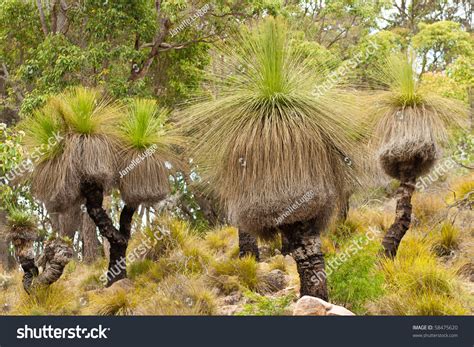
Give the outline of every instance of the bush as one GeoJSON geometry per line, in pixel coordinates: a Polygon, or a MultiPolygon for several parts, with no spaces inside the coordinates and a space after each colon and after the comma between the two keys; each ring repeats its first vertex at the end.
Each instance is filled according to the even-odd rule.
{"type": "MultiPolygon", "coordinates": [[[[367,312],[365,305],[368,301],[373,300],[379,297],[383,294],[383,275],[377,270],[377,255],[380,248],[379,241],[373,241],[351,256],[339,266],[331,272],[327,268],[328,274],[327,280],[331,301],[340,305],[344,306],[358,314],[363,314],[367,312]]],[[[337,252],[334,256],[328,257],[326,264],[329,264],[338,256],[337,252]]]]}
{"type": "Polygon", "coordinates": [[[285,296],[273,298],[264,296],[248,291],[243,294],[248,300],[249,298],[250,303],[244,305],[243,310],[236,315],[243,316],[251,315],[262,316],[277,316],[288,315],[288,308],[295,298],[295,295],[291,294],[285,296]]]}

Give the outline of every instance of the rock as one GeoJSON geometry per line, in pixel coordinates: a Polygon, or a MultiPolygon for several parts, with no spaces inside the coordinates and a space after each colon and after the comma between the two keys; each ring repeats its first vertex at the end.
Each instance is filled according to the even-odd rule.
{"type": "Polygon", "coordinates": [[[227,305],[219,308],[219,315],[226,316],[230,316],[235,315],[239,310],[240,312],[241,308],[239,305],[227,305]]]}
{"type": "Polygon", "coordinates": [[[355,314],[343,307],[329,303],[319,298],[310,296],[302,296],[296,303],[293,313],[294,316],[323,316],[327,315],[336,316],[354,316],[355,314]]]}
{"type": "Polygon", "coordinates": [[[297,302],[294,309],[293,314],[295,316],[321,316],[326,315],[326,312],[333,306],[321,299],[315,297],[309,296],[302,296],[297,302]]]}
{"type": "Polygon", "coordinates": [[[282,271],[278,269],[275,269],[264,275],[265,291],[271,293],[277,292],[283,289],[287,286],[288,282],[286,274],[282,271]]]}
{"type": "Polygon", "coordinates": [[[341,306],[336,305],[332,305],[334,306],[326,313],[328,316],[355,316],[355,314],[347,309],[341,306]]]}
{"type": "Polygon", "coordinates": [[[236,291],[227,296],[222,299],[223,304],[228,305],[234,305],[238,303],[241,299],[242,298],[242,294],[240,292],[236,291]]]}
{"type": "Polygon", "coordinates": [[[113,292],[120,289],[127,291],[131,290],[133,287],[133,283],[130,279],[126,278],[119,280],[118,281],[113,283],[110,287],[104,289],[107,291],[113,292]]]}

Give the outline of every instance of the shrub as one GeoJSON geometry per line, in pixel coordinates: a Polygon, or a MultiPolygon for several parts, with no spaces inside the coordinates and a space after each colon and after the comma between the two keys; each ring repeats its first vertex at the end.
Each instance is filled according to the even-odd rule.
{"type": "MultiPolygon", "coordinates": [[[[383,293],[383,276],[377,269],[377,255],[380,248],[379,241],[373,241],[351,256],[339,266],[332,271],[328,270],[328,287],[332,302],[342,305],[354,311],[355,313],[362,314],[366,312],[365,304],[369,301],[380,297],[383,293]]],[[[327,264],[331,263],[338,254],[327,259],[327,264]]]]}
{"type": "Polygon", "coordinates": [[[244,305],[243,310],[238,313],[238,315],[243,316],[251,315],[262,316],[277,316],[288,315],[288,308],[295,298],[295,294],[290,294],[285,296],[273,298],[264,296],[248,291],[247,290],[244,294],[247,299],[250,300],[250,303],[244,305]]]}

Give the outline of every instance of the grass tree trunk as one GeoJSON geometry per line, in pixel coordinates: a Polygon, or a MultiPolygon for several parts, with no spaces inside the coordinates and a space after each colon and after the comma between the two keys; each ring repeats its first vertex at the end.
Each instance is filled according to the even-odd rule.
{"type": "Polygon", "coordinates": [[[396,216],[394,222],[387,231],[382,243],[385,255],[390,258],[394,258],[396,256],[399,245],[403,237],[410,226],[411,221],[412,207],[411,199],[415,189],[415,178],[410,178],[408,179],[402,179],[399,188],[397,189],[397,193],[396,216]]]}
{"type": "Polygon", "coordinates": [[[300,280],[300,296],[307,295],[320,298],[327,301],[328,299],[324,257],[321,248],[320,232],[315,219],[281,226],[280,229],[287,241],[287,249],[292,255],[296,262],[300,280]]]}
{"type": "Polygon", "coordinates": [[[83,182],[81,189],[83,195],[86,199],[86,207],[89,215],[99,229],[100,234],[107,239],[110,245],[110,255],[107,276],[108,281],[107,286],[111,286],[114,282],[127,277],[126,266],[126,251],[130,237],[131,225],[135,208],[125,205],[121,213],[120,220],[120,226],[118,231],[114,226],[112,221],[103,207],[103,187],[93,182],[83,182]]]}
{"type": "Polygon", "coordinates": [[[37,261],[37,265],[44,269],[34,280],[34,286],[48,286],[57,281],[61,276],[65,267],[73,256],[73,250],[71,245],[59,238],[46,242],[43,253],[37,261]]]}
{"type": "Polygon", "coordinates": [[[257,261],[258,259],[259,261],[259,254],[258,243],[256,237],[252,235],[252,234],[243,230],[239,228],[238,230],[239,244],[239,257],[243,257],[247,255],[251,255],[255,257],[257,261]]]}
{"type": "Polygon", "coordinates": [[[83,213],[81,219],[81,225],[80,229],[82,242],[82,254],[84,262],[90,264],[97,260],[102,254],[102,250],[101,245],[97,236],[96,230],[96,226],[94,222],[87,213],[83,213]]]}

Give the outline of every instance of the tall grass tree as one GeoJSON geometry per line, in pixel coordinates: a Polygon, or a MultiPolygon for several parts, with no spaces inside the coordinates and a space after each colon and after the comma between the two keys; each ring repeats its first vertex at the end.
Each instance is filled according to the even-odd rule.
{"type": "Polygon", "coordinates": [[[396,217],[383,239],[383,245],[385,256],[395,258],[399,244],[410,226],[412,210],[411,198],[415,190],[416,179],[430,170],[434,165],[437,159],[441,157],[443,145],[447,142],[449,128],[460,126],[466,114],[466,108],[460,102],[440,96],[420,87],[420,79],[416,72],[413,60],[406,55],[398,54],[386,58],[375,68],[374,80],[379,88],[371,93],[367,104],[373,106],[366,108],[373,125],[374,145],[381,166],[387,175],[400,181],[400,185],[397,192],[396,217]]]}
{"type": "Polygon", "coordinates": [[[263,239],[272,239],[280,232],[288,241],[288,249],[296,261],[301,283],[300,294],[328,299],[323,256],[319,234],[327,226],[334,211],[339,205],[349,186],[355,183],[357,157],[352,152],[352,140],[346,129],[351,122],[343,95],[332,89],[320,95],[314,92],[321,81],[318,73],[294,45],[284,22],[270,17],[253,30],[243,30],[221,46],[223,67],[217,68],[224,74],[211,76],[219,91],[216,97],[209,99],[199,99],[185,111],[183,125],[195,141],[192,156],[198,160],[204,179],[209,181],[227,209],[232,224],[263,239]],[[310,197],[288,213],[291,206],[305,197],[310,197]]]}

